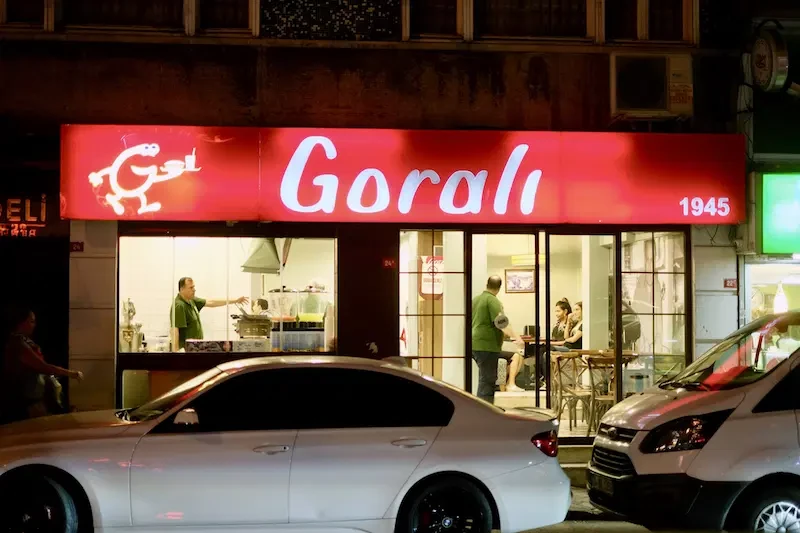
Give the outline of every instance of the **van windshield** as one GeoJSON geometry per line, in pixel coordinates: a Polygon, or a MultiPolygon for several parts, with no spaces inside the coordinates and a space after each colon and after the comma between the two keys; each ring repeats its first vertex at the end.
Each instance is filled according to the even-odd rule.
{"type": "Polygon", "coordinates": [[[712,348],[673,379],[659,384],[659,388],[668,389],[683,388],[693,390],[719,390],[736,388],[758,381],[787,359],[800,348],[800,311],[764,317],[742,328],[712,348]]]}

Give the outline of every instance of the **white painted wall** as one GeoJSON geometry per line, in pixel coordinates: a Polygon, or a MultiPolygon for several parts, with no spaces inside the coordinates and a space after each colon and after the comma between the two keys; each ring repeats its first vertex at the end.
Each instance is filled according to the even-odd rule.
{"type": "Polygon", "coordinates": [[[739,327],[739,301],[737,289],[725,289],[724,278],[738,278],[737,258],[735,245],[729,238],[730,226],[711,227],[707,226],[697,226],[692,228],[692,239],[694,282],[694,358],[698,357],[715,344],[720,341],[739,327]]]}
{"type": "MultiPolygon", "coordinates": [[[[185,276],[193,279],[197,288],[197,296],[206,299],[225,299],[246,296],[251,298],[260,296],[252,292],[252,274],[241,272],[241,266],[249,256],[252,239],[246,238],[144,237],[120,237],[119,290],[120,303],[131,299],[137,310],[135,321],[141,323],[145,338],[150,345],[159,338],[164,340],[168,338],[170,323],[170,309],[178,290],[178,280],[185,276]]],[[[237,337],[231,315],[238,311],[235,305],[223,307],[202,309],[201,314],[205,340],[231,340],[237,337]]]]}
{"type": "Polygon", "coordinates": [[[80,384],[72,380],[70,386],[70,403],[79,410],[105,409],[114,407],[116,336],[116,319],[115,315],[117,224],[113,222],[95,222],[71,221],[71,242],[84,242],[84,252],[72,252],[70,258],[69,364],[72,369],[83,371],[85,378],[80,384]]]}
{"type": "MultiPolygon", "coordinates": [[[[317,280],[323,283],[328,291],[332,293],[335,285],[335,241],[331,239],[292,239],[288,260],[282,274],[283,285],[292,289],[302,290],[313,280],[317,280]]],[[[280,287],[280,275],[265,274],[264,277],[267,290],[280,287]]],[[[281,238],[275,240],[280,258],[285,240],[281,238]]]]}
{"type": "MultiPolygon", "coordinates": [[[[446,357],[456,357],[442,360],[442,380],[461,388],[465,388],[465,367],[463,357],[465,353],[465,328],[470,327],[471,317],[466,316],[465,303],[465,277],[461,275],[445,275],[443,286],[443,299],[442,306],[443,314],[456,316],[444,316],[442,320],[442,355],[446,357]]],[[[463,272],[464,259],[463,232],[443,232],[443,268],[445,272],[463,272]]]]}

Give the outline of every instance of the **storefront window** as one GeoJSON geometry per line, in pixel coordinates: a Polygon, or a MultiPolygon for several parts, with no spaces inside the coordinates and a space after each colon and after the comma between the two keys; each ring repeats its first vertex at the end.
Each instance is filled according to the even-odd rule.
{"type": "Polygon", "coordinates": [[[637,359],[626,366],[623,392],[626,396],[640,391],[667,377],[673,377],[685,367],[686,341],[686,284],[685,237],[683,233],[670,233],[632,232],[622,234],[623,243],[622,288],[623,350],[631,350],[639,355],[637,359]]]}
{"type": "Polygon", "coordinates": [[[745,277],[747,285],[747,310],[748,322],[755,320],[774,313],[784,312],[788,310],[800,309],[800,262],[745,264],[745,277]]]}
{"type": "Polygon", "coordinates": [[[119,238],[119,352],[323,352],[332,350],[335,344],[335,239],[324,239],[181,237],[137,237],[119,238]]]}
{"type": "Polygon", "coordinates": [[[465,388],[465,329],[466,325],[465,306],[464,233],[457,231],[422,230],[418,231],[402,231],[400,237],[400,310],[400,334],[399,347],[401,355],[410,359],[412,367],[461,388],[465,388]]]}

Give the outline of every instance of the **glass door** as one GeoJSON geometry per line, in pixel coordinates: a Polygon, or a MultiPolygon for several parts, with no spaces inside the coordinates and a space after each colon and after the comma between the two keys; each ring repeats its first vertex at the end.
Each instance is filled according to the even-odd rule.
{"type": "Polygon", "coordinates": [[[638,357],[626,367],[623,391],[625,397],[641,391],[661,381],[673,377],[685,368],[688,342],[686,327],[687,318],[687,289],[686,238],[683,232],[622,232],[621,300],[623,349],[636,353],[638,357]]]}
{"type": "Polygon", "coordinates": [[[465,354],[467,319],[466,307],[464,233],[460,231],[445,231],[433,229],[401,231],[400,235],[399,292],[399,354],[408,366],[462,389],[465,389],[467,368],[465,354]]]}
{"type": "Polygon", "coordinates": [[[540,291],[540,264],[543,260],[538,233],[471,234],[471,245],[470,327],[469,336],[471,348],[472,369],[471,392],[481,398],[503,408],[527,408],[545,406],[546,396],[543,391],[545,371],[539,362],[540,311],[538,295],[540,291]]]}
{"type": "Polygon", "coordinates": [[[625,357],[631,358],[631,354],[623,353],[623,362],[618,359],[614,346],[616,322],[616,270],[615,265],[616,239],[614,235],[581,235],[549,234],[546,239],[546,290],[541,300],[544,304],[543,319],[545,336],[543,340],[543,367],[548,371],[545,380],[550,407],[560,416],[560,436],[575,437],[586,437],[596,434],[600,418],[618,399],[617,390],[625,357]]]}

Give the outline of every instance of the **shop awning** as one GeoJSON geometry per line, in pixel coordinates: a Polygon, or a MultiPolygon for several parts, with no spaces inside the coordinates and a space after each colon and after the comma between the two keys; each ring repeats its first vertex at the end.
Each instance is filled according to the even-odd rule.
{"type": "Polygon", "coordinates": [[[242,271],[248,273],[277,274],[280,270],[280,260],[274,238],[269,239],[255,239],[251,249],[251,253],[249,257],[242,266],[242,271]]]}

